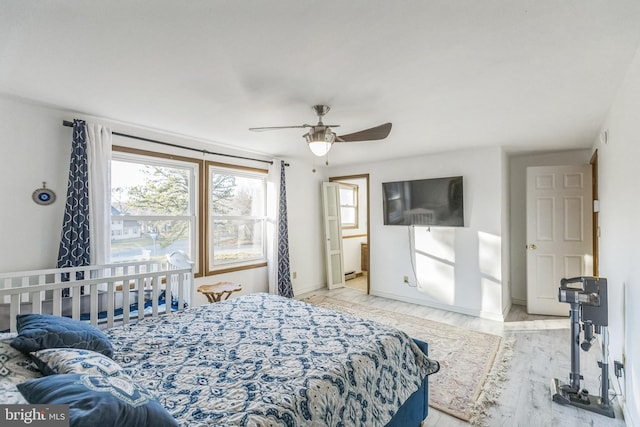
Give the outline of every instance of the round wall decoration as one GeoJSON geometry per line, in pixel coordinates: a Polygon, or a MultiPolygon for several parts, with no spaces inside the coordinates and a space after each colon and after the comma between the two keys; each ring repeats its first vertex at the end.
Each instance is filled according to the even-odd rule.
{"type": "Polygon", "coordinates": [[[55,201],[56,197],[55,193],[51,190],[46,188],[46,182],[43,182],[43,187],[35,190],[32,195],[32,199],[33,199],[35,203],[42,205],[47,205],[51,204],[55,201]]]}

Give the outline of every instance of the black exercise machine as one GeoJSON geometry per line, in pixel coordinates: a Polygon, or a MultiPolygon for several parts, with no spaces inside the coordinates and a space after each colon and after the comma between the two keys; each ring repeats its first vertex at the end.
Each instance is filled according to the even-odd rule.
{"type": "Polygon", "coordinates": [[[566,279],[562,279],[558,294],[559,302],[570,303],[571,339],[571,371],[569,375],[569,384],[565,384],[554,378],[552,384],[553,402],[574,406],[613,418],[615,417],[608,395],[609,386],[608,367],[608,325],[607,280],[603,278],[587,277],[583,276],[566,279]],[[585,351],[589,351],[595,338],[594,333],[601,335],[602,349],[602,361],[597,363],[601,369],[601,384],[600,397],[589,394],[588,390],[580,388],[580,380],[584,378],[580,373],[580,346],[585,351]],[[580,343],[581,328],[584,332],[584,340],[580,343]]]}

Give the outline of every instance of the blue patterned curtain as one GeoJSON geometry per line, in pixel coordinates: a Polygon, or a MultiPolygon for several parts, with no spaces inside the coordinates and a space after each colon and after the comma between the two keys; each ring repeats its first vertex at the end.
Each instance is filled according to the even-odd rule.
{"type": "Polygon", "coordinates": [[[293,289],[290,277],[289,251],[288,232],[288,225],[286,199],[285,162],[281,160],[280,175],[280,194],[279,205],[277,246],[278,250],[278,263],[277,280],[278,294],[290,298],[294,297],[293,289]]]}
{"type": "Polygon", "coordinates": [[[58,256],[57,267],[69,267],[89,265],[90,261],[89,216],[88,173],[86,131],[85,122],[81,120],[74,120],[73,127],[73,137],[68,186],[62,232],[58,256]]]}

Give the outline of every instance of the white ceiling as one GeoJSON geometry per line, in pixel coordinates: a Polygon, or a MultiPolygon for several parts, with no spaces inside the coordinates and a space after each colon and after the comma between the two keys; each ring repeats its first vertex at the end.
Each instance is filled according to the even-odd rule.
{"type": "Polygon", "coordinates": [[[95,116],[278,156],[312,158],[299,129],[254,133],[246,130],[253,126],[316,124],[311,105],[324,102],[332,107],[324,122],[341,124],[336,133],[349,133],[390,121],[394,126],[387,140],[337,145],[329,155],[333,165],[500,144],[511,151],[583,148],[592,145],[639,43],[640,2],[636,0],[424,0],[406,1],[372,0],[172,1],[2,0],[0,7],[0,92],[95,116]]]}

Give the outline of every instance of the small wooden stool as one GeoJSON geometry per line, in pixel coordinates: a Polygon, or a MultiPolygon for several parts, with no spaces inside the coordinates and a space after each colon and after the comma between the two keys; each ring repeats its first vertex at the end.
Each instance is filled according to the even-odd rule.
{"type": "Polygon", "coordinates": [[[231,294],[242,289],[241,284],[236,283],[232,282],[218,282],[218,283],[207,285],[202,285],[197,288],[197,291],[203,293],[207,298],[209,303],[217,302],[228,299],[231,294]]]}

